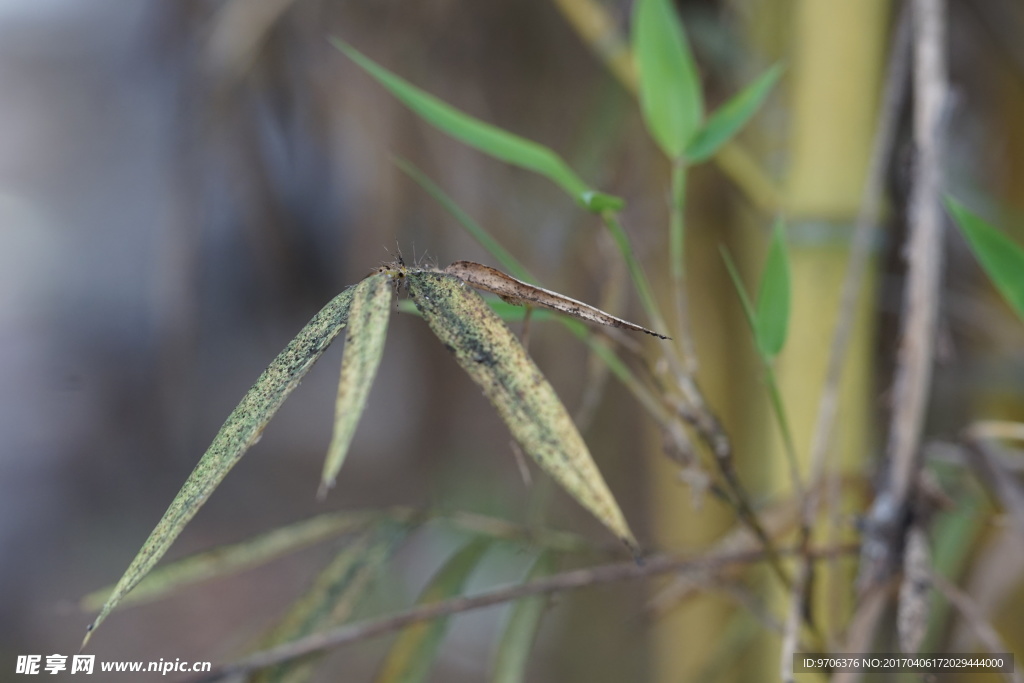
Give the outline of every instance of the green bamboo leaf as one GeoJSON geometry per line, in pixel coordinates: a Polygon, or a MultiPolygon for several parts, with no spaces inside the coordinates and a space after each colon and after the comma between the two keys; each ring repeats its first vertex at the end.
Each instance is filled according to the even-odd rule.
{"type": "Polygon", "coordinates": [[[754,307],[747,293],[741,277],[735,264],[725,246],[720,246],[720,251],[727,269],[728,273],[740,299],[741,305],[746,319],[751,330],[756,336],[757,324],[757,319],[754,307]]]}
{"type": "Polygon", "coordinates": [[[1024,319],[1024,249],[1003,233],[970,211],[963,205],[951,197],[946,197],[946,203],[976,257],[996,287],[1020,317],[1024,319]]]}
{"type": "MultiPolygon", "coordinates": [[[[527,680],[525,675],[530,653],[548,601],[548,596],[539,595],[518,600],[515,604],[502,637],[492,670],[492,683],[521,683],[527,680]]],[[[555,569],[554,556],[549,552],[543,552],[537,559],[526,577],[527,582],[549,575],[555,569]]]]}
{"type": "Polygon", "coordinates": [[[354,288],[349,287],[329,302],[299,333],[272,362],[232,412],[167,510],[104,604],[99,614],[89,627],[83,643],[83,648],[95,630],[121,601],[151,570],[229,471],[256,441],[276,411],[330,344],[345,327],[354,288]]]}
{"type": "Polygon", "coordinates": [[[348,327],[336,402],[334,431],[325,461],[321,480],[319,497],[323,499],[328,489],[334,486],[337,475],[343,463],[365,405],[383,353],[394,290],[387,274],[378,271],[357,284],[353,293],[348,320],[348,327]]]}
{"type": "Polygon", "coordinates": [[[621,199],[594,191],[571,169],[565,161],[549,148],[472,117],[418,88],[384,68],[341,40],[331,37],[331,43],[368,73],[404,104],[426,121],[445,133],[482,152],[502,161],[542,175],[561,187],[582,206],[596,212],[608,209],[620,209],[625,204],[621,199]]]}
{"type": "Polygon", "coordinates": [[[760,353],[769,358],[776,357],[783,347],[787,334],[791,299],[790,282],[790,272],[786,247],[785,227],[780,219],[776,224],[773,234],[760,285],[755,316],[755,335],[760,353]]]}
{"type": "MultiPolygon", "coordinates": [[[[380,516],[376,513],[360,512],[339,512],[324,514],[258,535],[241,542],[204,551],[154,569],[121,602],[122,606],[140,604],[155,601],[183,588],[215,578],[224,577],[256,567],[324,540],[362,528],[380,516]]],[[[80,606],[83,611],[95,611],[100,609],[115,587],[111,585],[92,592],[81,599],[80,606]]]]}
{"type": "MultiPolygon", "coordinates": [[[[290,609],[264,642],[264,648],[291,641],[331,627],[347,621],[366,595],[370,585],[409,532],[410,526],[384,521],[376,529],[370,530],[344,547],[314,581],[311,587],[290,609]]],[[[314,660],[320,657],[297,659],[265,670],[252,679],[252,683],[298,683],[309,680],[314,671],[314,660]]]]}
{"type": "Polygon", "coordinates": [[[694,163],[703,161],[711,157],[741,129],[742,129],[759,109],[784,71],[783,65],[775,65],[709,116],[707,121],[686,148],[685,156],[689,162],[694,163]]]}
{"type": "Polygon", "coordinates": [[[417,183],[439,204],[485,249],[509,272],[520,279],[531,282],[535,280],[525,266],[518,261],[502,244],[477,222],[451,197],[446,193],[424,173],[413,164],[403,159],[396,159],[397,166],[417,183]]]}
{"type": "Polygon", "coordinates": [[[654,140],[670,159],[680,158],[700,127],[704,113],[703,100],[698,72],[681,22],[669,0],[637,0],[633,15],[632,43],[637,66],[641,107],[647,128],[654,140]]]}
{"type": "Polygon", "coordinates": [[[410,294],[435,334],[454,355],[458,363],[481,387],[525,452],[529,455],[579,502],[635,551],[637,544],[616,501],[608,488],[587,447],[557,395],[515,337],[480,297],[460,279],[440,272],[409,271],[407,279],[410,294]]]}
{"type": "MultiPolygon", "coordinates": [[[[447,630],[448,617],[409,626],[402,631],[389,652],[376,679],[376,683],[416,683],[425,680],[436,657],[441,643],[447,630]]],[[[468,579],[483,557],[489,546],[489,540],[477,539],[468,543],[453,556],[435,575],[421,594],[417,604],[422,605],[440,601],[461,594],[468,579]]]]}

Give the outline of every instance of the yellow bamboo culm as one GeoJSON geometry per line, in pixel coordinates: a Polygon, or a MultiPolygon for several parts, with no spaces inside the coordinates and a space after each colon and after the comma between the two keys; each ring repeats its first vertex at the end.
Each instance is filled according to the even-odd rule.
{"type": "MultiPolygon", "coordinates": [[[[829,357],[849,251],[849,240],[860,203],[873,139],[887,45],[890,8],[888,0],[799,0],[770,3],[775,10],[791,6],[788,46],[790,68],[787,83],[789,117],[784,213],[788,221],[792,288],[790,330],[786,345],[776,362],[776,373],[805,483],[808,475],[808,455],[829,357]]],[[[828,457],[831,466],[846,474],[859,471],[870,458],[871,442],[873,275],[869,273],[860,299],[841,384],[840,409],[828,457]]],[[[827,645],[850,619],[853,596],[851,562],[822,566],[816,574],[811,603],[814,624],[827,645]]],[[[815,531],[816,543],[851,540],[852,528],[841,520],[852,511],[852,501],[825,496],[815,531]]],[[[768,420],[772,438],[757,441],[772,443],[764,492],[774,498],[792,495],[792,482],[778,429],[768,420]]],[[[779,639],[773,635],[767,641],[759,671],[778,669],[779,639]]],[[[773,604],[784,614],[791,597],[780,592],[773,604]]],[[[744,260],[761,263],[757,256],[744,260]]]]}

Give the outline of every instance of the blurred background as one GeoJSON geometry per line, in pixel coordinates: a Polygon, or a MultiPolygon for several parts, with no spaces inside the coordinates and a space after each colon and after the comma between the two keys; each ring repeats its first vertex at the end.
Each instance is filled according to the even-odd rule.
{"type": "MultiPolygon", "coordinates": [[[[471,114],[554,148],[592,185],[628,199],[623,221],[655,284],[668,283],[664,261],[668,165],[647,137],[632,95],[589,45],[571,1],[236,0],[163,2],[0,0],[0,680],[12,680],[17,654],[74,654],[91,616],[77,610],[78,598],[120,576],[234,405],[278,352],[323,304],[400,249],[407,260],[494,262],[394,161],[409,158],[536,273],[546,286],[648,325],[598,219],[583,212],[547,181],[486,158],[420,122],[326,42],[334,34],[414,83],[471,114]]],[[[801,450],[809,437],[820,374],[802,372],[827,350],[849,232],[859,201],[896,7],[882,0],[790,1],[690,0],[679,3],[713,108],[780,58],[789,65],[783,84],[743,138],[746,149],[783,198],[771,209],[723,163],[701,166],[689,183],[690,292],[705,389],[737,444],[743,477],[764,506],[784,499],[784,475],[750,342],[717,250],[728,242],[755,283],[771,218],[782,205],[790,215],[795,287],[793,347],[779,368],[801,450]]],[[[328,352],[175,544],[170,558],[240,539],[327,510],[407,506],[476,512],[525,523],[538,503],[520,473],[505,427],[420,319],[393,315],[384,361],[338,486],[323,504],[314,499],[330,430],[342,343],[328,352]]],[[[638,582],[558,597],[548,614],[529,667],[530,681],[735,680],[776,668],[777,638],[729,586],[712,588],[656,617],[643,609],[652,587],[638,582]]],[[[1024,51],[1024,8],[1011,0],[948,2],[952,99],[946,187],[1017,237],[1024,238],[1024,51]]],[[[734,524],[732,513],[714,500],[696,501],[640,407],[560,326],[537,323],[529,350],[574,414],[601,469],[646,548],[705,549],[734,524]]],[[[327,545],[147,606],[116,611],[91,642],[98,659],[229,661],[253,646],[332,554],[327,545]]],[[[1024,328],[987,284],[958,234],[949,233],[938,367],[926,441],[947,440],[978,416],[1019,420],[1024,414],[1024,328]]],[[[855,342],[840,433],[856,506],[842,521],[852,534],[877,468],[903,276],[901,205],[910,159],[906,111],[887,184],[893,199],[855,342]]],[[[1024,542],[1000,514],[1000,503],[953,463],[948,469],[958,535],[948,575],[968,591],[1020,656],[1024,542]]],[[[403,545],[363,613],[402,609],[465,536],[431,528],[403,545]]],[[[456,618],[431,681],[481,681],[507,611],[497,607],[456,618]]],[[[333,652],[322,680],[370,680],[387,645],[386,638],[333,652]]],[[[521,580],[532,556],[509,546],[489,554],[470,590],[521,580]]],[[[558,491],[549,505],[548,524],[606,542],[600,525],[558,491]]],[[[953,614],[936,626],[934,649],[970,650],[975,643],[953,614]]],[[[630,1],[597,2],[613,31],[627,31],[630,1]]],[[[754,594],[765,576],[741,581],[754,594]]]]}

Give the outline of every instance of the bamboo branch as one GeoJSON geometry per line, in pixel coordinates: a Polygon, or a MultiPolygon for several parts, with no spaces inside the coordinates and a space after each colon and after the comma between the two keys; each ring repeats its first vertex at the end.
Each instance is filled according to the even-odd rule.
{"type": "MultiPolygon", "coordinates": [[[[231,664],[221,666],[195,682],[209,683],[237,676],[304,656],[393,632],[409,625],[532,596],[549,594],[622,581],[644,579],[669,573],[711,569],[758,562],[767,558],[766,552],[758,550],[699,557],[655,556],[641,564],[626,562],[574,570],[469,597],[460,597],[414,607],[405,612],[346,625],[312,635],[250,655],[231,664]]],[[[812,551],[814,558],[825,558],[857,552],[855,544],[812,551]]],[[[796,553],[795,549],[787,549],[786,554],[796,553]]]]}
{"type": "MultiPolygon", "coordinates": [[[[1008,653],[1013,651],[1000,636],[989,620],[985,618],[976,602],[966,593],[943,576],[933,572],[931,576],[932,585],[958,610],[973,631],[981,644],[991,653],[1008,653]]],[[[1004,673],[1004,678],[1011,683],[1024,683],[1024,677],[1018,671],[1004,673]]]]}
{"type": "Polygon", "coordinates": [[[905,253],[909,267],[904,299],[905,308],[892,401],[892,417],[887,447],[888,473],[867,519],[858,585],[862,590],[883,580],[896,564],[904,534],[915,481],[920,468],[920,442],[932,375],[942,256],[942,215],[940,205],[942,154],[941,124],[948,88],[945,60],[945,3],[941,0],[914,0],[914,139],[917,156],[914,181],[908,209],[910,230],[905,253]]]}

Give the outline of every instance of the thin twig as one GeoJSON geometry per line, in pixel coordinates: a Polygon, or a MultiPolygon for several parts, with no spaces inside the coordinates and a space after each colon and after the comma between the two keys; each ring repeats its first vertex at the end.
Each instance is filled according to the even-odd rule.
{"type": "MultiPolygon", "coordinates": [[[[843,654],[869,653],[877,626],[897,586],[895,580],[884,580],[859,596],[859,606],[849,624],[843,649],[843,654]]],[[[844,671],[835,673],[832,683],[855,683],[860,680],[863,674],[857,671],[844,671]]]]}
{"type": "Polygon", "coordinates": [[[893,392],[893,412],[887,451],[889,462],[888,472],[865,522],[858,580],[861,603],[853,619],[858,628],[846,643],[847,651],[864,652],[869,645],[889,596],[875,589],[885,585],[896,564],[909,521],[912,488],[920,467],[920,437],[931,375],[941,253],[941,216],[939,210],[939,190],[941,162],[940,121],[947,88],[943,51],[945,47],[945,3],[941,0],[914,0],[912,7],[914,32],[914,137],[918,155],[909,210],[910,233],[906,255],[909,267],[901,345],[898,354],[897,376],[893,392]],[[874,595],[882,604],[878,607],[862,597],[874,595]]]}
{"type": "Polygon", "coordinates": [[[939,198],[942,162],[941,122],[948,88],[944,56],[945,42],[945,6],[943,0],[914,0],[914,139],[917,152],[913,186],[908,208],[909,234],[905,254],[908,261],[908,273],[904,299],[905,310],[892,399],[892,416],[887,447],[888,468],[887,475],[867,518],[858,584],[861,590],[884,579],[895,565],[905,531],[912,491],[921,463],[919,443],[929,394],[934,353],[942,255],[942,217],[939,198]]]}
{"type": "Polygon", "coordinates": [[[964,431],[962,440],[966,448],[967,463],[981,483],[989,489],[1008,514],[1012,525],[1021,538],[1024,539],[1024,492],[1020,486],[1007,472],[1003,464],[1004,458],[1001,453],[1001,447],[986,440],[982,429],[976,423],[964,431]]]}
{"type": "MultiPolygon", "coordinates": [[[[346,625],[312,635],[250,655],[234,663],[222,666],[199,679],[196,683],[208,683],[239,675],[332,648],[394,632],[408,625],[532,596],[549,594],[622,581],[642,579],[672,573],[758,562],[767,558],[766,552],[758,550],[710,556],[685,558],[663,555],[649,558],[642,564],[628,562],[574,570],[525,583],[490,591],[471,597],[460,597],[414,607],[402,613],[346,625]]],[[[812,551],[813,557],[824,558],[856,552],[856,544],[812,551]]],[[[795,553],[795,549],[786,549],[787,554],[795,553]]]]}
{"type": "Polygon", "coordinates": [[[674,406],[678,415],[688,423],[709,449],[716,470],[724,483],[724,491],[729,502],[733,505],[741,522],[745,524],[758,539],[767,553],[769,563],[784,587],[791,588],[792,581],[779,560],[778,551],[751,503],[752,499],[739,477],[736,467],[731,444],[716,416],[701,403],[696,408],[680,405],[674,406]]]}
{"type": "MultiPolygon", "coordinates": [[[[679,390],[698,419],[693,423],[698,433],[715,455],[715,462],[737,501],[737,512],[758,536],[773,556],[774,547],[764,531],[735,472],[728,439],[694,379],[693,372],[697,365],[689,326],[684,324],[679,331],[679,346],[671,346],[665,355],[675,380],[675,386],[662,392],[667,396],[670,390],[679,390]]],[[[635,93],[637,89],[636,75],[627,43],[601,5],[591,0],[554,0],[556,4],[583,39],[590,45],[625,87],[635,93]]],[[[741,187],[752,201],[766,211],[774,211],[779,204],[777,191],[736,142],[725,145],[716,158],[723,171],[741,187]]],[[[602,219],[622,253],[645,310],[656,328],[668,329],[655,300],[648,281],[634,253],[624,230],[612,212],[602,212],[602,219]]],[[[685,319],[686,306],[684,289],[675,282],[674,290],[678,309],[685,319]]],[[[673,212],[681,203],[683,175],[674,178],[673,212]]],[[[790,581],[775,557],[771,562],[784,584],[789,587],[790,581]]],[[[659,419],[658,411],[647,405],[648,410],[659,419]]],[[[663,428],[667,424],[659,418],[663,428]]]]}
{"type": "MultiPolygon", "coordinates": [[[[841,381],[864,279],[878,227],[885,173],[891,161],[901,102],[905,91],[910,61],[910,22],[908,6],[904,6],[897,23],[877,120],[877,125],[860,205],[851,241],[850,254],[842,287],[838,312],[809,453],[810,469],[808,492],[801,508],[800,544],[808,544],[820,501],[821,482],[824,476],[839,404],[841,381]]],[[[810,568],[805,560],[793,587],[790,610],[781,651],[782,680],[792,681],[792,656],[797,649],[799,627],[805,608],[804,598],[810,576],[810,568]]]]}
{"type": "Polygon", "coordinates": [[[688,298],[686,287],[686,270],[685,261],[686,245],[685,212],[688,168],[685,159],[678,159],[672,164],[669,237],[669,246],[671,286],[675,311],[675,334],[682,359],[683,371],[688,376],[695,376],[699,368],[690,320],[688,298]]]}
{"type": "MultiPolygon", "coordinates": [[[[1002,639],[989,620],[985,618],[975,601],[957,586],[938,573],[932,572],[931,577],[932,584],[960,613],[974,632],[981,644],[991,653],[1008,653],[1012,651],[1002,639]]],[[[1017,671],[1004,674],[1005,678],[1012,683],[1024,683],[1024,677],[1017,671]]]]}
{"type": "MultiPolygon", "coordinates": [[[[699,593],[704,584],[701,572],[691,572],[683,575],[676,577],[663,587],[650,599],[645,607],[645,612],[653,618],[659,618],[677,607],[685,600],[699,593]]],[[[792,497],[774,503],[762,510],[761,518],[767,531],[771,537],[782,537],[789,533],[798,524],[799,506],[798,498],[792,497]]],[[[763,544],[743,521],[739,521],[732,529],[713,545],[710,551],[714,554],[758,549],[763,544]]],[[[714,573],[717,580],[735,581],[738,577],[736,570],[719,570],[714,573]]]]}

